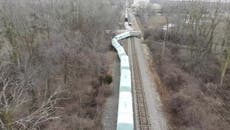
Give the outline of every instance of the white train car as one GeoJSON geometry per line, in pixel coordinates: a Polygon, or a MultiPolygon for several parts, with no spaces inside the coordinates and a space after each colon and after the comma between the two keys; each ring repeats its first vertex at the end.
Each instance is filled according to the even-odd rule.
{"type": "Polygon", "coordinates": [[[115,49],[121,47],[122,47],[119,43],[114,37],[112,40],[112,44],[115,49]]]}
{"type": "Polygon", "coordinates": [[[122,69],[121,72],[120,81],[120,85],[119,89],[121,89],[118,91],[122,92],[120,91],[132,92],[131,79],[131,73],[129,69],[122,69]]]}
{"type": "Polygon", "coordinates": [[[141,38],[141,32],[139,31],[130,31],[130,36],[133,37],[137,37],[141,38]]]}
{"type": "Polygon", "coordinates": [[[120,34],[114,37],[118,40],[118,41],[124,39],[128,37],[130,37],[130,32],[126,32],[121,34],[120,34]]]}
{"type": "Polygon", "coordinates": [[[118,54],[119,58],[121,58],[121,56],[126,55],[127,55],[124,49],[118,42],[114,37],[112,40],[112,44],[113,46],[116,50],[118,54]]]}
{"type": "Polygon", "coordinates": [[[121,46],[122,47],[118,47],[117,50],[119,58],[120,58],[120,60],[123,55],[127,55],[123,47],[121,46]]]}
{"type": "Polygon", "coordinates": [[[118,114],[117,121],[117,130],[134,130],[133,108],[132,97],[132,93],[130,92],[126,92],[120,91],[119,96],[118,114]]]}
{"type": "MultiPolygon", "coordinates": [[[[116,36],[112,39],[112,45],[117,51],[118,55],[120,59],[120,76],[119,95],[118,111],[117,120],[117,130],[134,130],[134,124],[133,109],[132,90],[131,71],[130,69],[129,58],[126,53],[124,49],[120,44],[118,41],[126,38],[131,36],[131,35],[130,31],[123,33],[116,36]]],[[[125,26],[127,25],[127,28],[125,29],[129,30],[128,27],[131,27],[128,24],[126,21],[125,26]]]]}
{"type": "Polygon", "coordinates": [[[130,23],[126,22],[124,24],[126,30],[132,31],[134,29],[128,24],[130,23]]]}
{"type": "Polygon", "coordinates": [[[125,55],[121,57],[120,62],[120,68],[123,69],[130,69],[129,58],[127,55],[125,55]]]}

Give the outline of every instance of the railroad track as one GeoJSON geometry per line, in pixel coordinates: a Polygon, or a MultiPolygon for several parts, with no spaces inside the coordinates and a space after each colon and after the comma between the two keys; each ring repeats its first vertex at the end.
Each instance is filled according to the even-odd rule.
{"type": "Polygon", "coordinates": [[[134,102],[135,126],[136,130],[151,130],[151,127],[149,119],[148,111],[146,102],[145,98],[145,94],[143,89],[142,82],[139,65],[137,58],[136,50],[135,47],[134,38],[129,38],[130,42],[128,44],[128,50],[130,57],[131,68],[132,78],[133,78],[132,81],[134,98],[134,102]]]}

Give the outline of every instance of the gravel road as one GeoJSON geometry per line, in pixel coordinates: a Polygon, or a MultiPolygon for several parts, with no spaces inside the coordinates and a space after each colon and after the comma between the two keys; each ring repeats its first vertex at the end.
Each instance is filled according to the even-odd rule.
{"type": "Polygon", "coordinates": [[[143,52],[140,39],[135,38],[134,40],[135,40],[134,44],[137,55],[137,59],[139,64],[141,77],[142,78],[142,82],[144,89],[146,100],[147,107],[148,109],[150,122],[151,124],[151,128],[154,130],[167,130],[167,124],[164,113],[162,110],[162,106],[159,95],[157,92],[156,87],[156,85],[153,78],[151,78],[151,72],[143,52]]]}
{"type": "MultiPolygon", "coordinates": [[[[147,107],[149,114],[149,118],[151,125],[151,129],[154,130],[168,130],[167,121],[164,114],[162,107],[162,103],[161,102],[160,97],[156,89],[157,87],[152,75],[151,71],[149,68],[148,62],[147,60],[147,56],[145,56],[143,49],[141,43],[142,45],[141,39],[135,38],[134,39],[134,45],[136,52],[138,62],[140,69],[140,73],[144,90],[146,101],[147,107]]],[[[137,23],[134,15],[130,14],[131,20],[135,29],[138,30],[140,30],[137,23]]]]}
{"type": "Polygon", "coordinates": [[[113,68],[112,74],[113,76],[113,83],[111,84],[112,88],[112,94],[111,96],[107,98],[104,108],[103,114],[102,116],[102,120],[103,130],[116,130],[117,117],[118,105],[119,88],[120,74],[120,65],[118,57],[114,57],[116,58],[112,61],[114,61],[111,67],[112,68],[113,68]]]}

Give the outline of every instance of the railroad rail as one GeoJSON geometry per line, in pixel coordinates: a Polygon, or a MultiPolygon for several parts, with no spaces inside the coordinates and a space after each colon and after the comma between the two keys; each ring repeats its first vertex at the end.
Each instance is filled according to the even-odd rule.
{"type": "Polygon", "coordinates": [[[133,81],[133,92],[135,103],[134,108],[136,109],[135,112],[135,124],[136,122],[135,126],[137,130],[150,130],[151,128],[150,122],[149,120],[148,111],[145,98],[145,94],[143,90],[142,81],[141,77],[139,64],[137,60],[137,56],[135,48],[134,38],[131,38],[130,40],[129,47],[130,61],[132,64],[132,69],[131,69],[133,81]]]}
{"type": "Polygon", "coordinates": [[[118,41],[126,38],[140,35],[140,32],[134,31],[130,31],[128,30],[125,32],[115,36],[112,40],[112,45],[116,50],[118,54],[120,61],[120,75],[119,94],[118,112],[117,117],[117,130],[133,130],[134,128],[133,100],[131,74],[130,67],[129,58],[126,52],[123,47],[118,41]]]}
{"type": "Polygon", "coordinates": [[[134,39],[131,37],[140,37],[142,32],[138,31],[134,31],[134,30],[130,25],[128,19],[128,10],[126,7],[125,15],[125,19],[124,26],[126,30],[126,32],[116,35],[112,40],[112,44],[113,46],[116,50],[118,54],[120,61],[120,75],[119,96],[118,110],[117,119],[117,130],[150,130],[150,122],[149,120],[147,107],[146,105],[145,94],[143,90],[142,81],[140,71],[139,64],[137,60],[137,55],[136,55],[134,39]],[[127,54],[125,50],[121,45],[119,41],[128,38],[132,42],[129,42],[128,47],[129,57],[127,54]],[[135,124],[134,122],[135,119],[135,124]]]}

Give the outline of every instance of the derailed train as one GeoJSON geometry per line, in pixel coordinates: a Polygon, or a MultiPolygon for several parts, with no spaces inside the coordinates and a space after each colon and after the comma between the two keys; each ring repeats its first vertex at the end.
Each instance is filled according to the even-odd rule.
{"type": "Polygon", "coordinates": [[[136,36],[140,36],[140,32],[136,31],[131,31],[133,30],[132,27],[129,26],[128,21],[127,13],[126,11],[125,23],[126,24],[124,24],[127,31],[121,34],[115,36],[112,40],[112,45],[116,50],[118,54],[120,61],[120,76],[119,95],[118,111],[117,118],[117,130],[134,130],[134,112],[133,108],[132,91],[131,68],[130,70],[130,67],[129,58],[124,49],[118,41],[129,37],[136,36]]]}
{"type": "Polygon", "coordinates": [[[134,129],[133,110],[132,94],[131,75],[130,66],[129,62],[129,58],[126,53],[123,47],[119,44],[117,39],[121,39],[129,37],[130,36],[126,34],[128,33],[123,33],[113,38],[112,43],[113,46],[116,50],[118,54],[120,61],[120,76],[119,95],[118,113],[117,116],[117,130],[132,130],[134,129]]]}

